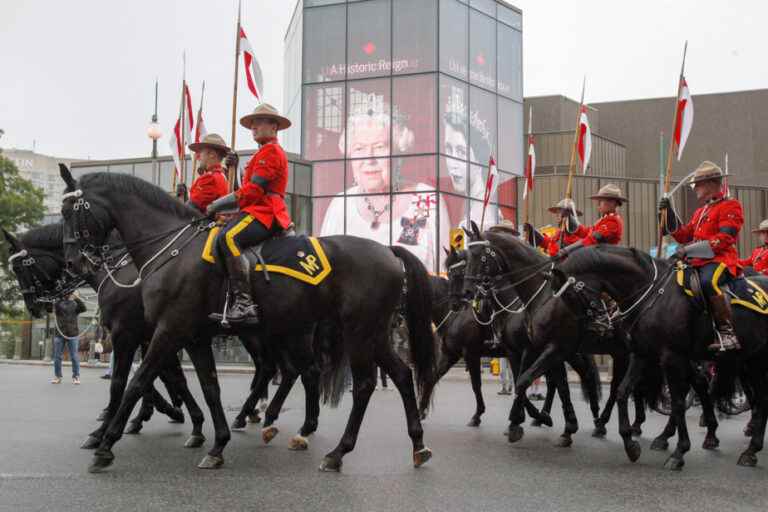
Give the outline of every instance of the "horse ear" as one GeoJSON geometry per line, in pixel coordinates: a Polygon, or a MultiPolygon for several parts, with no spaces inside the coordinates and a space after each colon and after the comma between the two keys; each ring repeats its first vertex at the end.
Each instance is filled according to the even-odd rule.
{"type": "Polygon", "coordinates": [[[471,221],[471,227],[472,231],[475,236],[476,239],[480,239],[481,237],[480,229],[479,228],[475,222],[476,221],[471,221]]]}
{"type": "Polygon", "coordinates": [[[451,247],[451,251],[449,251],[444,245],[442,248],[446,255],[446,256],[450,256],[451,253],[453,249],[453,247],[451,247]]]}
{"type": "Polygon", "coordinates": [[[21,250],[21,244],[16,237],[7,231],[3,227],[2,231],[5,238],[8,242],[14,252],[17,252],[21,250]]]}
{"type": "Polygon", "coordinates": [[[60,171],[60,175],[63,180],[67,186],[68,191],[74,191],[76,188],[76,182],[74,178],[73,178],[69,169],[65,164],[60,163],[59,166],[60,171]]]}

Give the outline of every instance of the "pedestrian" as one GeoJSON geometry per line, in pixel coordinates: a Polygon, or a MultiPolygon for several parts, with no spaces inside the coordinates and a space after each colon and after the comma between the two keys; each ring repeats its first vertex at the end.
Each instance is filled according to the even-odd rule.
{"type": "Polygon", "coordinates": [[[501,395],[511,395],[513,385],[513,381],[511,367],[509,360],[505,357],[499,358],[500,368],[499,375],[501,383],[501,390],[496,394],[501,395]]]}
{"type": "Polygon", "coordinates": [[[389,390],[387,376],[383,368],[379,367],[378,369],[379,371],[381,382],[381,387],[377,386],[377,389],[389,390]]]}
{"type": "Polygon", "coordinates": [[[81,299],[74,294],[69,294],[66,298],[58,302],[54,306],[56,329],[53,340],[53,353],[55,377],[50,383],[57,384],[61,383],[62,377],[62,359],[64,347],[68,347],[72,369],[72,380],[75,385],[80,385],[79,342],[78,315],[86,311],[85,305],[81,299]]]}

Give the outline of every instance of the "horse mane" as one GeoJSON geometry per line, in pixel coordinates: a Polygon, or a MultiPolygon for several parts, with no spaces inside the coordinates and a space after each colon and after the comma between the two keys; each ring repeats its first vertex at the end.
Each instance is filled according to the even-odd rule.
{"type": "Polygon", "coordinates": [[[543,262],[548,258],[536,249],[523,241],[522,242],[514,232],[507,229],[499,229],[495,227],[493,229],[485,232],[483,236],[494,245],[503,250],[511,246],[518,245],[538,262],[539,261],[543,262]]]}
{"type": "Polygon", "coordinates": [[[63,225],[59,223],[40,226],[33,228],[24,233],[19,236],[21,243],[26,247],[47,250],[61,250],[63,247],[63,225]]]}
{"type": "Polygon", "coordinates": [[[432,293],[433,301],[444,298],[448,295],[450,286],[449,280],[439,276],[432,276],[432,274],[429,278],[430,286],[432,293]]]}
{"type": "Polygon", "coordinates": [[[133,194],[137,196],[161,210],[186,218],[198,218],[202,216],[200,212],[184,204],[159,187],[144,180],[130,175],[113,173],[98,172],[86,174],[79,178],[78,184],[82,187],[102,186],[129,194],[133,194]]]}

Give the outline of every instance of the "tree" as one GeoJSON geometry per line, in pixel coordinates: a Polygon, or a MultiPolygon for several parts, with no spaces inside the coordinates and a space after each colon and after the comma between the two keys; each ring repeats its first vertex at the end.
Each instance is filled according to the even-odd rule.
{"type": "MultiPolygon", "coordinates": [[[[43,192],[35,187],[31,182],[21,176],[18,169],[14,163],[0,154],[0,226],[8,231],[13,233],[20,229],[26,228],[34,225],[41,221],[44,215],[43,192]]],[[[7,316],[16,316],[21,313],[17,306],[21,300],[16,280],[10,271],[8,264],[9,250],[8,244],[4,237],[0,234],[0,317],[7,316]]]]}

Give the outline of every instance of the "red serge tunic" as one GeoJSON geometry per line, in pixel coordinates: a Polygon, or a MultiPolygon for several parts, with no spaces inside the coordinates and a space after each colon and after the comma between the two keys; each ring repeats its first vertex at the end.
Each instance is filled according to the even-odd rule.
{"type": "Polygon", "coordinates": [[[618,213],[606,213],[598,220],[593,227],[589,228],[580,225],[575,234],[582,238],[584,247],[601,243],[606,243],[616,245],[620,243],[623,232],[623,220],[618,213]]]}
{"type": "Polygon", "coordinates": [[[742,259],[738,260],[738,264],[743,267],[751,265],[756,272],[768,275],[768,244],[755,248],[749,258],[742,259]]]}
{"type": "Polygon", "coordinates": [[[694,212],[691,222],[671,234],[677,242],[685,244],[696,241],[708,241],[715,255],[713,259],[706,259],[695,258],[691,262],[694,267],[699,267],[712,262],[724,263],[733,277],[740,275],[740,266],[736,246],[738,234],[743,224],[743,211],[739,200],[726,198],[721,191],[704,206],[699,208],[694,212]]]}
{"type": "Polygon", "coordinates": [[[228,184],[223,172],[223,169],[220,164],[217,164],[207,170],[204,174],[195,179],[190,190],[190,199],[200,210],[204,212],[209,204],[228,193],[228,184]]]}
{"type": "Polygon", "coordinates": [[[288,162],[284,151],[274,138],[262,145],[258,152],[253,155],[246,167],[242,186],[236,193],[240,210],[247,213],[269,229],[275,221],[284,229],[290,227],[291,221],[284,199],[288,178],[288,162]]]}

